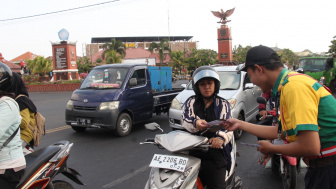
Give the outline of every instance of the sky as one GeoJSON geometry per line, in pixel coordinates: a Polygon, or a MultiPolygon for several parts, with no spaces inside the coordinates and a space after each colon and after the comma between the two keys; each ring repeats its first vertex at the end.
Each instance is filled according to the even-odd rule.
{"type": "Polygon", "coordinates": [[[197,41],[198,49],[210,49],[218,51],[217,30],[221,25],[217,22],[221,19],[214,16],[210,11],[228,10],[235,7],[234,13],[227,19],[232,21],[227,24],[232,30],[232,46],[256,46],[261,44],[270,47],[287,48],[295,52],[299,52],[308,49],[314,52],[324,52],[328,51],[334,36],[336,36],[336,20],[334,15],[336,0],[283,0],[279,1],[271,0],[172,0],[77,0],[17,0],[13,1],[1,0],[0,25],[0,51],[6,59],[10,60],[28,51],[41,56],[47,57],[52,55],[51,42],[59,42],[58,32],[64,28],[70,33],[69,41],[76,42],[77,56],[83,56],[83,45],[91,43],[91,37],[120,37],[143,36],[193,36],[192,41],[197,41]],[[76,8],[105,2],[111,2],[96,6],[42,16],[11,20],[15,18],[25,17],[76,8]]]}

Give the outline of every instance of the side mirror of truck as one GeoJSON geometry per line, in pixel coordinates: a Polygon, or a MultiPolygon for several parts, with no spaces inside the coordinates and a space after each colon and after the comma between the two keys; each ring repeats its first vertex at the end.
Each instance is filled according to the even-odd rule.
{"type": "Polygon", "coordinates": [[[137,84],[137,79],[135,78],[131,78],[129,81],[130,88],[131,87],[138,85],[137,84]]]}
{"type": "Polygon", "coordinates": [[[186,88],[187,84],[181,84],[181,88],[186,88]]]}

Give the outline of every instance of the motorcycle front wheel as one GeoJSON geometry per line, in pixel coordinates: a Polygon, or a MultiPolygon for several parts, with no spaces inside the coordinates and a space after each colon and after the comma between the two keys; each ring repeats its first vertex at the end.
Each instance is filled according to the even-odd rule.
{"type": "Polygon", "coordinates": [[[69,183],[65,181],[61,180],[56,180],[52,182],[53,184],[54,189],[74,189],[74,187],[69,183]]]}
{"type": "Polygon", "coordinates": [[[296,166],[292,166],[288,161],[284,160],[284,174],[281,174],[283,186],[284,189],[294,189],[296,188],[297,180],[297,171],[296,166]]]}

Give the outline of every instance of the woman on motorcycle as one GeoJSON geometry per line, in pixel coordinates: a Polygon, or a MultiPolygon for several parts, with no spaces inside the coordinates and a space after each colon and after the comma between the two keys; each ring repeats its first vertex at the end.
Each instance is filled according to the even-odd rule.
{"type": "MultiPolygon", "coordinates": [[[[1,148],[0,155],[0,184],[1,188],[6,189],[13,189],[19,183],[24,171],[26,164],[21,145],[20,135],[20,131],[19,127],[21,120],[21,118],[18,104],[14,101],[14,94],[4,91],[0,90],[0,144],[1,148]],[[13,138],[6,144],[5,143],[13,134],[13,138]],[[19,130],[16,132],[17,128],[19,130]]],[[[7,80],[6,74],[11,74],[10,69],[6,66],[2,66],[0,69],[0,89],[7,80]]]]}
{"type": "MultiPolygon", "coordinates": [[[[33,142],[33,130],[36,126],[35,115],[37,111],[36,107],[33,102],[29,98],[28,91],[20,76],[16,73],[12,72],[5,64],[0,62],[0,68],[0,69],[6,67],[9,69],[10,73],[6,73],[6,69],[1,69],[0,74],[4,74],[4,81],[0,87],[0,90],[10,93],[13,93],[15,101],[18,103],[20,110],[20,114],[22,118],[20,126],[20,131],[23,150],[24,154],[26,155],[34,151],[31,144],[29,144],[33,142]]],[[[2,57],[0,54],[0,61],[2,57]]]]}
{"type": "MultiPolygon", "coordinates": [[[[220,81],[219,76],[215,69],[209,66],[203,66],[194,71],[192,80],[192,84],[195,95],[190,97],[184,104],[184,111],[182,115],[182,126],[191,133],[199,136],[204,130],[208,128],[207,122],[223,119],[224,120],[231,118],[231,114],[230,105],[228,101],[218,96],[220,85],[220,81]]],[[[225,188],[225,180],[226,170],[230,169],[231,159],[230,155],[231,147],[230,142],[233,133],[223,129],[223,130],[216,132],[209,131],[202,135],[208,138],[211,145],[209,150],[206,152],[196,151],[190,152],[190,155],[197,157],[201,159],[201,168],[199,173],[202,183],[211,189],[214,188],[218,189],[225,188]],[[223,149],[219,149],[225,144],[227,144],[223,149]]]]}

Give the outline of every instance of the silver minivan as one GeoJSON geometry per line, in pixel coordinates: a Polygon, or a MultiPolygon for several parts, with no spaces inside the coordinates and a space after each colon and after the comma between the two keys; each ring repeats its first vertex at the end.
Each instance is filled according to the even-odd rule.
{"type": "MultiPolygon", "coordinates": [[[[232,117],[242,120],[249,121],[253,120],[259,112],[258,109],[258,104],[256,100],[262,93],[260,88],[252,83],[251,82],[246,72],[241,72],[237,73],[237,66],[221,66],[217,66],[213,66],[215,70],[219,73],[221,84],[218,96],[228,100],[231,106],[232,113],[232,117]]],[[[196,94],[193,92],[191,81],[186,86],[184,90],[177,95],[173,100],[170,107],[169,112],[169,124],[172,129],[184,129],[181,125],[182,114],[184,106],[184,102],[191,96],[196,94]]],[[[236,140],[240,138],[242,134],[242,129],[234,132],[236,140]]]]}

